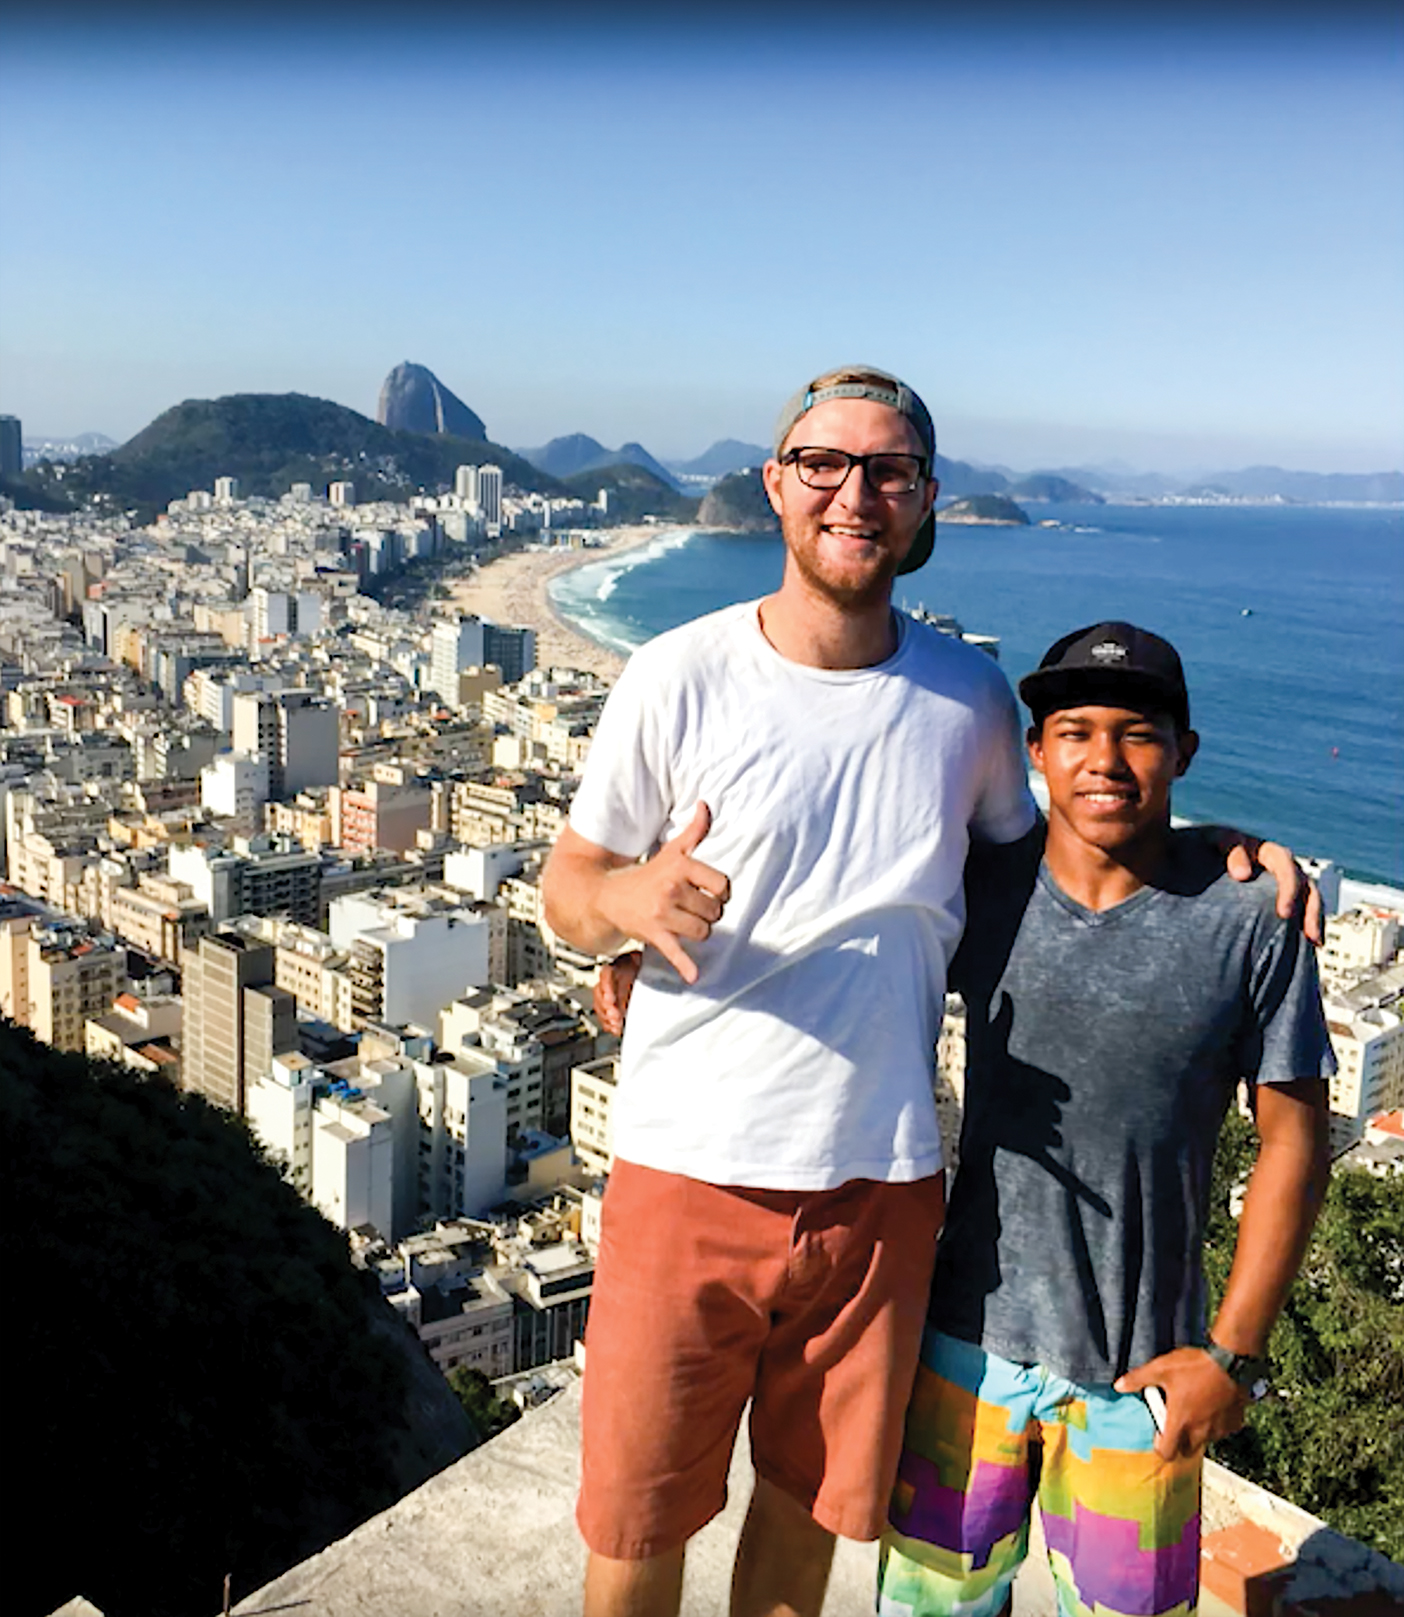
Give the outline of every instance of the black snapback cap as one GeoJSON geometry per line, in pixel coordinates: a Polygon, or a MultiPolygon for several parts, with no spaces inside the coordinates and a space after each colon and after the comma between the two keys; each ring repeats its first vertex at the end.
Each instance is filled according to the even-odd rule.
{"type": "Polygon", "coordinates": [[[1019,694],[1037,721],[1061,708],[1106,700],[1136,706],[1147,706],[1170,713],[1182,731],[1190,728],[1188,695],[1181,661],[1174,647],[1160,636],[1122,621],[1109,621],[1075,631],[1050,646],[1038,668],[1019,681],[1019,694]]]}

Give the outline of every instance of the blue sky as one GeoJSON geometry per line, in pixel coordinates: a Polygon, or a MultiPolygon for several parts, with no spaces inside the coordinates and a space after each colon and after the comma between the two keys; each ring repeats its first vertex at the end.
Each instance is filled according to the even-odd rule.
{"type": "Polygon", "coordinates": [[[764,440],[780,400],[808,374],[854,357],[897,369],[928,397],[947,453],[1028,468],[1120,459],[1145,469],[1200,470],[1266,461],[1330,471],[1404,466],[1404,29],[1382,9],[1339,7],[1322,22],[1198,11],[1130,29],[1114,13],[989,12],[994,22],[938,22],[879,4],[848,10],[686,13],[666,30],[629,12],[583,23],[537,9],[530,29],[412,5],[385,21],[346,9],[233,15],[94,10],[65,25],[10,15],[0,56],[0,409],[21,415],[27,433],[134,432],[172,402],[238,391],[313,392],[373,414],[381,379],[402,358],[427,363],[484,418],[495,440],[521,446],[580,429],[613,446],[634,437],[662,456],[694,455],[722,435],[764,440]]]}

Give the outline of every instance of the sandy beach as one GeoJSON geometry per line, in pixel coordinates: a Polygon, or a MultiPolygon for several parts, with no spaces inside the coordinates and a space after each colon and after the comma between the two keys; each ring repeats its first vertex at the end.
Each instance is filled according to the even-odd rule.
{"type": "Polygon", "coordinates": [[[537,633],[537,663],[541,667],[569,666],[613,678],[623,669],[625,659],[618,653],[595,642],[565,622],[551,607],[547,586],[557,575],[656,540],[666,528],[640,525],[601,531],[599,538],[604,542],[587,548],[529,549],[509,553],[480,568],[472,577],[451,581],[453,608],[506,626],[531,627],[537,633]]]}

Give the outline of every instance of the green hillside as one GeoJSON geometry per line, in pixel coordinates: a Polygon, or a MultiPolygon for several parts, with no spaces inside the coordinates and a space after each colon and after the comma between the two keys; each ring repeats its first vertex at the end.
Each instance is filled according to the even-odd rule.
{"type": "Polygon", "coordinates": [[[561,485],[500,445],[446,436],[393,431],[338,403],[297,394],[244,394],[212,400],[189,400],[164,412],[128,442],[106,456],[84,456],[64,467],[42,464],[26,474],[25,482],[42,492],[77,501],[101,495],[120,508],[133,507],[148,517],[193,489],[212,489],[215,477],[237,476],[242,494],[278,497],[295,482],[307,482],[320,492],[332,480],[352,479],[360,501],[382,498],[404,500],[412,493],[450,488],[458,465],[492,463],[502,467],[505,482],[530,490],[559,493],[561,485]]]}
{"type": "Polygon", "coordinates": [[[435,1406],[422,1349],[381,1300],[374,1280],[351,1267],[344,1236],[308,1207],[257,1152],[241,1122],[195,1096],[48,1048],[12,1024],[0,1021],[0,1177],[10,1201],[4,1226],[14,1254],[24,1254],[26,1294],[7,1311],[5,1362],[10,1390],[4,1450],[12,1480],[5,1606],[18,1617],[39,1617],[81,1592],[110,1617],[177,1617],[217,1610],[226,1572],[238,1598],[335,1539],[472,1446],[473,1436],[446,1387],[435,1406]]]}
{"type": "Polygon", "coordinates": [[[697,499],[679,493],[673,486],[644,467],[631,461],[578,472],[563,480],[566,488],[578,498],[594,500],[602,488],[610,490],[609,522],[614,523],[636,522],[648,514],[683,523],[695,521],[698,505],[697,499]]]}
{"type": "Polygon", "coordinates": [[[759,467],[728,474],[715,483],[703,499],[699,514],[699,523],[705,527],[725,530],[758,531],[778,530],[778,520],[766,494],[759,467]]]}

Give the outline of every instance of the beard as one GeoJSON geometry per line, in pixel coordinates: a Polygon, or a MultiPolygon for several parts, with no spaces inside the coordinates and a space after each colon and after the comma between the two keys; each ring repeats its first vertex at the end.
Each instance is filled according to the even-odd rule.
{"type": "Polygon", "coordinates": [[[812,518],[782,515],[781,526],[789,560],[812,591],[822,596],[842,611],[859,613],[890,602],[891,590],[901,559],[884,546],[867,567],[840,568],[822,553],[818,528],[812,518]]]}

